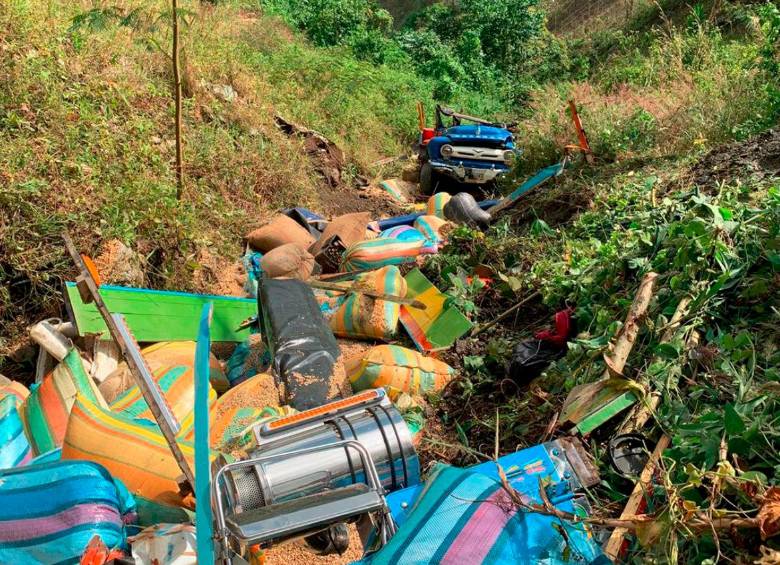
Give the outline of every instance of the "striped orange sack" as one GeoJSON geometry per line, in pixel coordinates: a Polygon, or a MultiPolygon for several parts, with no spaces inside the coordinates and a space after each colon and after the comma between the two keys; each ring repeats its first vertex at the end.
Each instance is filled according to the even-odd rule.
{"type": "MultiPolygon", "coordinates": [[[[296,413],[292,408],[279,406],[279,395],[273,375],[267,372],[255,375],[233,387],[213,404],[210,410],[209,438],[211,447],[217,450],[231,452],[249,445],[251,438],[251,429],[254,425],[296,413]]],[[[194,428],[183,438],[187,441],[194,441],[194,428]]]]}
{"type": "Polygon", "coordinates": [[[88,400],[107,409],[105,401],[85,369],[81,358],[77,350],[73,349],[38,386],[33,389],[19,410],[23,421],[26,435],[30,442],[34,456],[48,452],[61,446],[66,432],[70,412],[77,395],[81,395],[88,400]]]}
{"type": "Polygon", "coordinates": [[[272,407],[259,408],[234,406],[218,416],[212,413],[212,421],[210,425],[210,440],[212,448],[225,452],[232,452],[243,449],[251,445],[253,440],[252,429],[256,426],[296,413],[294,409],[287,407],[276,408],[272,407]]]}
{"type": "Polygon", "coordinates": [[[424,241],[405,241],[392,238],[377,238],[360,242],[351,246],[344,252],[341,265],[342,269],[347,272],[378,269],[390,265],[398,265],[415,261],[422,251],[424,241]]]}
{"type": "Polygon", "coordinates": [[[427,214],[429,215],[438,217],[443,219],[445,218],[443,210],[445,206],[450,200],[452,197],[449,193],[443,192],[439,192],[430,197],[427,203],[427,214]]]}
{"type": "MultiPolygon", "coordinates": [[[[397,332],[400,313],[399,303],[376,299],[359,293],[352,293],[344,297],[340,305],[330,319],[330,326],[336,336],[345,337],[389,340],[394,338],[397,332]]],[[[398,268],[392,265],[372,272],[357,276],[353,286],[374,293],[395,295],[401,297],[406,297],[407,285],[398,268]]]]}
{"type": "MultiPolygon", "coordinates": [[[[62,460],[84,460],[96,462],[105,467],[113,477],[121,480],[131,493],[159,503],[181,506],[191,506],[191,501],[183,499],[179,493],[177,479],[182,473],[164,438],[156,424],[151,424],[129,418],[100,407],[86,397],[79,395],[72,409],[68,423],[61,456],[62,460]]],[[[178,442],[190,466],[194,469],[194,448],[191,442],[182,441],[178,442]]],[[[212,457],[218,454],[213,452],[212,457]]]]}
{"type": "Polygon", "coordinates": [[[354,392],[380,387],[389,388],[391,392],[399,391],[414,395],[441,390],[453,378],[455,371],[447,364],[409,349],[393,345],[381,345],[373,348],[365,353],[345,360],[345,368],[354,392]]]}
{"type": "Polygon", "coordinates": [[[0,386],[0,399],[6,398],[7,396],[11,396],[15,397],[15,403],[17,408],[21,407],[21,406],[30,394],[30,392],[25,385],[17,381],[11,381],[7,384],[0,386]]]}
{"type": "MultiPolygon", "coordinates": [[[[179,424],[182,436],[194,427],[194,368],[195,342],[162,342],[146,348],[141,352],[146,359],[153,359],[153,375],[179,424]]],[[[151,422],[155,420],[138,386],[134,384],[109,404],[110,409],[127,417],[147,420],[151,422]]],[[[211,371],[217,370],[224,377],[216,359],[212,356],[211,371]]],[[[216,400],[216,393],[210,386],[209,395],[210,405],[216,400]]]]}

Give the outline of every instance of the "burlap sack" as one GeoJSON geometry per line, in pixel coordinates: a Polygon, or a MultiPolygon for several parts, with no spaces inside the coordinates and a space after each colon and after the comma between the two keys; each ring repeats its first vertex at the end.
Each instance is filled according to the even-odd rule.
{"type": "Polygon", "coordinates": [[[323,244],[332,236],[339,235],[346,248],[362,240],[366,239],[366,227],[372,218],[368,212],[358,212],[343,215],[335,218],[327,225],[321,237],[313,244],[309,250],[314,256],[320,251],[323,244]]]}
{"type": "Polygon", "coordinates": [[[305,228],[289,217],[282,215],[278,215],[267,224],[260,228],[253,231],[246,236],[247,241],[252,249],[265,253],[283,245],[292,243],[296,244],[303,249],[308,249],[314,243],[315,239],[305,228]]]}
{"type": "Polygon", "coordinates": [[[271,278],[294,278],[302,280],[306,280],[311,276],[314,266],[314,257],[308,252],[295,243],[288,243],[272,250],[265,255],[260,261],[260,265],[263,271],[271,278]]]}

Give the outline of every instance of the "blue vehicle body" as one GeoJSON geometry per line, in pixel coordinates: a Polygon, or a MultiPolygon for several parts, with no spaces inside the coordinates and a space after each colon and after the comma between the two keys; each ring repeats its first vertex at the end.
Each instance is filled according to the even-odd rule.
{"type": "Polygon", "coordinates": [[[453,117],[453,125],[447,127],[442,123],[441,114],[437,112],[437,123],[434,137],[421,143],[421,159],[423,167],[429,166],[432,174],[438,178],[447,177],[461,183],[483,185],[499,179],[510,171],[513,161],[519,154],[511,132],[500,124],[490,124],[483,121],[473,124],[461,124],[460,119],[480,120],[448,111],[445,115],[453,117]]]}

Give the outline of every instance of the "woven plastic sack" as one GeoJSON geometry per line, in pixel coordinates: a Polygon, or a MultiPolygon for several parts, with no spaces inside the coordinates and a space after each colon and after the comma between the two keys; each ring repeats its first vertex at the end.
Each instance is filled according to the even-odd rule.
{"type": "Polygon", "coordinates": [[[340,292],[320,289],[313,289],[313,293],[323,315],[327,320],[331,317],[343,302],[344,294],[340,292]]]}
{"type": "MultiPolygon", "coordinates": [[[[161,371],[165,372],[176,366],[192,368],[194,362],[195,348],[195,342],[187,341],[179,342],[159,342],[144,348],[141,352],[152,373],[156,375],[161,371]]],[[[135,387],[135,381],[124,361],[99,385],[99,390],[107,403],[111,404],[122,394],[135,387]]],[[[212,354],[210,360],[210,384],[217,392],[221,392],[230,386],[219,362],[212,354]]]]}
{"type": "Polygon", "coordinates": [[[83,461],[69,461],[27,466],[17,469],[0,472],[0,563],[16,564],[31,563],[78,563],[83,553],[93,536],[97,535],[109,549],[126,547],[125,524],[133,521],[135,507],[134,500],[120,482],[114,481],[106,469],[94,463],[83,461]]]}
{"type": "MultiPolygon", "coordinates": [[[[393,339],[397,332],[400,310],[398,303],[377,299],[358,293],[352,293],[345,296],[340,306],[330,319],[330,326],[335,335],[342,337],[377,339],[393,339]]],[[[375,271],[357,276],[353,284],[362,289],[381,294],[388,294],[405,297],[407,289],[406,283],[397,266],[389,266],[375,271]]]]}
{"type": "MultiPolygon", "coordinates": [[[[600,565],[611,562],[604,556],[591,531],[584,526],[537,512],[530,512],[513,502],[500,480],[484,473],[439,464],[431,471],[423,489],[396,533],[384,547],[352,565],[432,564],[505,565],[600,565]]],[[[541,483],[546,474],[540,458],[535,460],[520,471],[526,480],[513,483],[516,490],[541,483]]],[[[552,498],[552,504],[563,511],[580,513],[569,498],[552,498]]],[[[539,495],[521,491],[513,493],[527,505],[541,504],[539,495]]]]}
{"type": "Polygon", "coordinates": [[[7,384],[0,386],[0,399],[6,398],[8,396],[13,396],[15,399],[15,405],[20,408],[31,392],[21,383],[16,381],[12,381],[7,384]]]}
{"type": "Polygon", "coordinates": [[[386,238],[392,238],[404,241],[424,241],[425,237],[419,230],[407,225],[401,225],[384,230],[379,235],[379,237],[386,238]]]}
{"type": "Polygon", "coordinates": [[[280,407],[280,392],[277,387],[274,377],[270,372],[264,372],[255,375],[238,384],[217,399],[210,411],[212,422],[221,419],[224,413],[236,407],[244,408],[248,407],[253,408],[280,407]]]}
{"type": "Polygon", "coordinates": [[[425,246],[427,250],[434,250],[431,252],[436,252],[438,248],[443,242],[444,238],[441,232],[443,227],[449,222],[436,216],[428,215],[418,217],[414,223],[414,227],[418,230],[425,236],[426,242],[425,246]]]}
{"type": "Polygon", "coordinates": [[[0,469],[6,469],[27,464],[32,458],[32,450],[28,440],[25,435],[22,421],[17,410],[17,398],[9,394],[0,399],[0,469]]]}
{"type": "Polygon", "coordinates": [[[107,407],[96,386],[85,370],[77,349],[73,349],[38,386],[34,385],[32,391],[19,410],[25,429],[25,433],[32,447],[35,456],[62,446],[70,412],[77,395],[81,394],[92,402],[107,407]]]}
{"type": "Polygon", "coordinates": [[[262,253],[256,252],[248,248],[242,259],[242,264],[247,276],[246,280],[243,287],[248,296],[255,298],[257,297],[258,280],[261,276],[262,270],[260,266],[260,261],[263,257],[262,253]]]}
{"type": "Polygon", "coordinates": [[[420,251],[421,254],[430,254],[438,252],[438,244],[428,240],[424,234],[420,230],[408,225],[401,225],[383,231],[379,237],[387,237],[409,242],[419,242],[421,246],[420,251]]]}
{"type": "MultiPolygon", "coordinates": [[[[164,523],[195,523],[195,512],[192,510],[172,505],[164,504],[135,495],[137,511],[137,528],[143,528],[164,523]]],[[[136,529],[130,533],[137,533],[139,529],[136,529]]]]}
{"type": "Polygon", "coordinates": [[[453,378],[455,371],[448,365],[440,361],[403,347],[392,345],[379,345],[361,355],[345,360],[345,368],[354,392],[380,387],[387,387],[394,391],[399,391],[414,395],[441,390],[453,378]]]}
{"type": "MultiPolygon", "coordinates": [[[[162,342],[141,351],[145,358],[153,357],[158,368],[152,373],[181,428],[181,434],[185,434],[194,426],[194,370],[195,342],[162,342]]],[[[117,397],[109,406],[111,410],[127,417],[155,422],[154,417],[137,385],[133,385],[126,391],[117,397]]],[[[216,359],[212,356],[210,369],[218,372],[217,378],[226,379],[216,359]]],[[[209,400],[212,404],[216,399],[216,392],[210,387],[209,400]]]]}
{"type": "Polygon", "coordinates": [[[444,219],[444,208],[451,198],[452,198],[450,194],[445,192],[439,192],[430,197],[427,203],[427,214],[444,219]]]}
{"type": "Polygon", "coordinates": [[[415,261],[422,252],[424,242],[418,241],[405,241],[392,238],[378,238],[360,242],[350,247],[346,250],[342,259],[342,270],[349,272],[361,270],[373,270],[392,265],[398,265],[415,261]]]}
{"type": "Polygon", "coordinates": [[[210,426],[210,444],[215,449],[226,452],[231,452],[245,448],[250,445],[253,439],[252,428],[258,425],[295,413],[293,409],[286,407],[275,408],[271,407],[262,408],[237,406],[222,412],[218,418],[216,413],[212,415],[212,420],[210,426]]]}
{"type": "MultiPolygon", "coordinates": [[[[177,479],[182,473],[157,425],[131,419],[102,408],[80,395],[73,407],[69,420],[62,452],[62,460],[77,459],[91,461],[101,464],[116,478],[121,480],[132,493],[161,503],[185,506],[191,502],[184,501],[179,493],[177,479]]],[[[194,468],[194,449],[192,443],[180,440],[179,445],[191,468],[194,468]]]]}
{"type": "Polygon", "coordinates": [[[132,555],[136,563],[151,564],[180,565],[196,565],[198,561],[197,556],[196,530],[194,526],[182,524],[159,524],[146,529],[128,539],[132,544],[132,555]]]}
{"type": "Polygon", "coordinates": [[[366,228],[371,220],[371,215],[367,212],[359,212],[342,215],[335,218],[327,224],[319,240],[311,246],[310,251],[314,256],[320,252],[324,243],[334,236],[339,236],[343,244],[347,247],[368,238],[366,228]]]}
{"type": "Polygon", "coordinates": [[[55,449],[34,457],[29,463],[31,465],[46,463],[51,463],[56,462],[61,460],[61,454],[62,448],[60,447],[55,449]]]}

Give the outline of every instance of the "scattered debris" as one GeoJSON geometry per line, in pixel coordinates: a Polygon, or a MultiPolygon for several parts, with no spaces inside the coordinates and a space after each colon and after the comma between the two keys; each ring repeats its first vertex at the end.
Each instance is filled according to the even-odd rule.
{"type": "Polygon", "coordinates": [[[218,98],[226,102],[231,103],[237,99],[238,95],[234,88],[231,85],[222,84],[218,85],[212,85],[211,92],[218,98]]]}
{"type": "MultiPolygon", "coordinates": [[[[588,515],[574,492],[597,481],[581,447],[564,438],[509,455],[473,469],[436,468],[424,484],[419,452],[439,456],[453,447],[441,444],[440,423],[427,400],[444,392],[458,373],[436,355],[454,347],[474,326],[455,302],[415,268],[446,244],[456,223],[479,223],[496,201],[477,203],[468,193],[432,195],[417,213],[377,221],[364,210],[327,219],[303,208],[289,208],[247,235],[242,281],[215,256],[205,257],[194,277],[231,278],[225,294],[211,295],[141,289],[142,281],[116,269],[117,258],[132,252],[117,242],[94,263],[66,241],[80,275],[66,284],[64,293],[69,321],[49,320],[34,325],[30,332],[39,348],[40,385],[31,390],[6,382],[0,390],[0,460],[13,471],[0,471],[0,501],[7,495],[6,478],[85,464],[121,481],[125,518],[112,537],[85,529],[76,549],[64,543],[60,549],[99,561],[111,555],[134,558],[141,562],[189,563],[213,552],[217,561],[256,560],[275,555],[269,546],[301,538],[311,552],[323,555],[352,550],[357,558],[373,543],[368,562],[382,562],[392,547],[417,552],[420,509],[436,524],[448,515],[445,531],[455,535],[451,558],[482,563],[489,554],[509,558],[522,546],[502,534],[518,525],[544,538],[552,555],[576,555],[591,560],[601,553],[579,517],[551,526],[553,518],[588,515]],[[457,509],[482,516],[477,526],[451,520],[449,503],[430,493],[446,491],[476,500],[457,509]],[[337,341],[335,335],[359,340],[415,343],[419,351],[392,344],[376,345],[337,341]],[[251,298],[224,296],[242,285],[251,298]],[[28,441],[11,444],[2,439],[11,433],[28,441]],[[460,204],[463,214],[447,214],[453,202],[460,204]],[[510,513],[477,498],[484,494],[510,513]],[[220,362],[212,351],[224,351],[220,362]]],[[[319,134],[278,118],[276,123],[289,134],[300,136],[331,187],[340,183],[344,157],[335,145],[319,134]]],[[[568,317],[540,338],[563,349],[571,332],[568,317]]],[[[0,557],[39,556],[32,545],[6,554],[0,530],[0,557]]],[[[214,93],[228,102],[236,98],[231,87],[214,93]]],[[[383,187],[390,192],[403,185],[398,181],[383,187]]],[[[398,191],[398,201],[412,200],[398,191]]]]}
{"type": "Polygon", "coordinates": [[[414,269],[406,275],[405,279],[407,286],[407,297],[415,299],[423,304],[426,308],[417,308],[412,305],[405,305],[401,307],[400,319],[411,338],[419,350],[425,353],[451,347],[457,340],[470,331],[473,326],[463,313],[449,303],[449,297],[438,290],[422,273],[419,269],[414,269]]]}
{"type": "Polygon", "coordinates": [[[343,152],[337,145],[318,132],[293,123],[277,115],[275,119],[277,127],[287,135],[300,137],[303,141],[303,150],[314,162],[316,168],[330,187],[335,187],[342,183],[342,170],[346,162],[343,152]]]}

